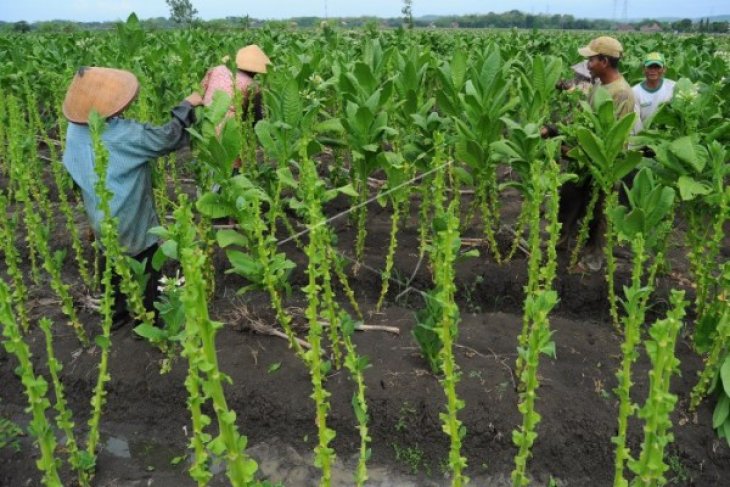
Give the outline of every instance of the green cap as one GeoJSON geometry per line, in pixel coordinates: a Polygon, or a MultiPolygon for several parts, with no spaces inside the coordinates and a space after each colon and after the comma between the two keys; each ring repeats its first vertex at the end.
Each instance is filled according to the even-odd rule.
{"type": "Polygon", "coordinates": [[[645,66],[658,65],[661,67],[665,67],[665,58],[661,53],[657,52],[651,52],[646,55],[643,62],[645,66]]]}

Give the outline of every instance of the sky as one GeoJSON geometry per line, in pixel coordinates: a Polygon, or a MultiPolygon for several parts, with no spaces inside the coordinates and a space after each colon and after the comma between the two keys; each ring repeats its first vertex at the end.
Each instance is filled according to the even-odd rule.
{"type": "MultiPolygon", "coordinates": [[[[730,14],[730,2],[726,0],[504,0],[497,1],[480,0],[413,0],[413,15],[456,15],[507,11],[515,9],[528,13],[570,14],[580,18],[623,18],[623,4],[627,2],[627,17],[633,19],[653,17],[683,17],[696,18],[717,15],[730,14]]],[[[366,15],[385,17],[398,17],[403,4],[400,0],[192,0],[200,18],[207,20],[229,16],[249,16],[260,19],[276,19],[305,16],[332,17],[352,17],[366,15]]],[[[169,17],[169,8],[164,0],[0,0],[0,20],[10,22],[25,20],[30,22],[60,19],[78,21],[112,21],[125,19],[133,11],[141,18],[169,17]]]]}

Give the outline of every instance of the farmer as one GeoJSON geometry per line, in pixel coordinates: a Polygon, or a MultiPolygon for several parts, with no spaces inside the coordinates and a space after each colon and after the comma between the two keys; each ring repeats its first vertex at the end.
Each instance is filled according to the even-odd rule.
{"type": "MultiPolygon", "coordinates": [[[[88,121],[93,109],[107,121],[101,139],[110,154],[106,185],[113,195],[110,205],[112,217],[118,218],[118,238],[124,252],[141,262],[146,259],[145,271],[149,276],[144,294],[144,304],[147,310],[154,310],[153,304],[156,297],[159,274],[151,267],[152,257],[158,247],[156,237],[147,232],[159,224],[152,193],[152,161],[185,145],[189,139],[186,130],[195,120],[194,107],[202,104],[202,97],[195,91],[171,111],[170,121],[159,127],[122,118],[122,113],[137,97],[140,82],[129,71],[100,67],[81,67],[75,75],[68,89],[63,105],[63,113],[70,122],[67,130],[63,164],[81,191],[85,208],[91,227],[98,239],[103,216],[95,190],[94,153],[88,121]]],[[[112,281],[114,288],[114,312],[112,329],[118,329],[130,321],[125,297],[119,288],[121,278],[115,274],[112,281]]]]}
{"type": "Polygon", "coordinates": [[[576,89],[588,94],[593,86],[594,80],[588,68],[586,59],[571,66],[574,76],[573,80],[560,80],[556,85],[556,89],[563,91],[572,91],[576,89]]]}
{"type": "MultiPolygon", "coordinates": [[[[614,115],[618,119],[634,111],[635,101],[633,91],[619,71],[619,62],[623,53],[623,48],[619,41],[611,37],[602,36],[592,40],[588,45],[579,49],[579,54],[587,59],[587,67],[591,75],[612,97],[614,104],[614,115]]],[[[585,213],[591,196],[592,178],[587,174],[579,174],[579,182],[566,182],[561,189],[560,198],[559,219],[562,225],[561,245],[565,243],[585,213]]],[[[605,221],[602,208],[604,195],[600,195],[590,225],[588,239],[583,257],[578,265],[578,270],[599,271],[603,264],[602,248],[604,243],[605,221]]],[[[593,86],[588,94],[591,104],[597,87],[593,86]]]]}
{"type": "Polygon", "coordinates": [[[661,104],[670,101],[673,96],[675,81],[664,78],[666,71],[666,65],[664,56],[660,53],[656,52],[651,52],[643,59],[645,80],[633,87],[633,91],[636,104],[635,110],[639,113],[640,119],[637,124],[637,132],[641,130],[648,119],[654,115],[661,104]]]}
{"type": "MultiPolygon", "coordinates": [[[[237,71],[235,75],[235,88],[242,93],[242,107],[243,116],[247,117],[252,108],[253,121],[254,124],[263,118],[263,111],[260,91],[254,77],[259,73],[263,74],[267,72],[267,66],[271,62],[258,45],[249,45],[237,51],[236,60],[237,71]]],[[[212,104],[215,93],[221,91],[231,97],[232,102],[226,115],[227,119],[236,114],[236,108],[233,103],[234,93],[234,75],[226,65],[218,65],[208,70],[201,83],[203,94],[203,102],[206,107],[212,104]]],[[[222,129],[222,124],[217,127],[217,133],[222,129]]]]}

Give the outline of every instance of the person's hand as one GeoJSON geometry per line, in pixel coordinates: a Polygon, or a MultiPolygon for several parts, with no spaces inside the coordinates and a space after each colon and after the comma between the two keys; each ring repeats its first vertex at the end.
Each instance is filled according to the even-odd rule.
{"type": "Polygon", "coordinates": [[[560,134],[556,126],[551,124],[549,124],[540,128],[540,134],[542,138],[550,138],[555,137],[560,134]]]}
{"type": "Polygon", "coordinates": [[[184,101],[186,101],[192,105],[194,108],[203,104],[203,98],[197,91],[192,93],[187,97],[186,97],[184,101]]]}

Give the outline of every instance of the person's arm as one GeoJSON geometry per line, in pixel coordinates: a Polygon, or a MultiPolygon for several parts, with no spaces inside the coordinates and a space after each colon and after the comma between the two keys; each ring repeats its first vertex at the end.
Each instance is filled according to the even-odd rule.
{"type": "Polygon", "coordinates": [[[172,109],[170,121],[162,126],[154,126],[146,123],[142,127],[139,139],[139,149],[149,158],[158,157],[169,153],[182,147],[188,142],[189,138],[186,129],[195,123],[195,116],[194,107],[202,105],[202,97],[196,92],[186,98],[178,105],[172,109]]]}

